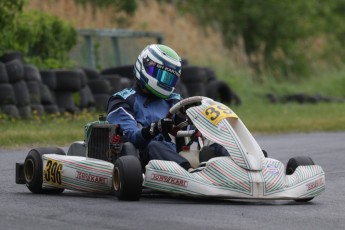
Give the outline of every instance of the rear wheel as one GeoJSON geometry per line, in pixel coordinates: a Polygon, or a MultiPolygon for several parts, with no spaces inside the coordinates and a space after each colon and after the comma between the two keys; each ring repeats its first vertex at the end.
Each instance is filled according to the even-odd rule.
{"type": "Polygon", "coordinates": [[[117,159],[114,166],[113,175],[113,188],[115,193],[119,200],[130,200],[132,201],[139,200],[142,190],[142,183],[143,181],[141,164],[138,158],[134,156],[128,155],[127,156],[123,156],[117,159]]]}
{"type": "MultiPolygon", "coordinates": [[[[295,157],[290,159],[287,164],[286,171],[286,175],[291,175],[294,173],[298,166],[315,165],[315,164],[311,158],[309,157],[301,156],[299,157],[295,157]]],[[[313,197],[311,198],[302,199],[294,200],[297,202],[307,202],[313,199],[313,197]]]]}
{"type": "Polygon", "coordinates": [[[51,148],[38,148],[30,150],[24,162],[24,174],[25,182],[28,188],[32,193],[49,194],[58,194],[63,192],[65,190],[62,188],[53,188],[45,189],[47,188],[42,188],[43,180],[43,165],[42,156],[45,154],[52,154],[65,155],[65,153],[62,149],[53,147],[49,147],[51,148]]]}

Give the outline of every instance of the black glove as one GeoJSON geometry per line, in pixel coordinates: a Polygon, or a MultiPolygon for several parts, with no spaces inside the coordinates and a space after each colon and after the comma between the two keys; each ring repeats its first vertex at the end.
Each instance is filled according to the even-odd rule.
{"type": "Polygon", "coordinates": [[[150,126],[142,128],[141,132],[143,137],[147,140],[149,140],[151,139],[160,133],[168,133],[172,131],[173,127],[173,123],[172,119],[168,118],[163,118],[156,122],[153,123],[152,122],[150,126]]]}

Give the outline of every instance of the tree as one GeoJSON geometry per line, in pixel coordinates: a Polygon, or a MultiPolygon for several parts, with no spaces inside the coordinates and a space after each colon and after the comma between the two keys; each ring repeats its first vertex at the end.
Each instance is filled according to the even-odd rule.
{"type": "MultiPolygon", "coordinates": [[[[219,28],[223,36],[224,44],[229,47],[235,46],[239,38],[243,38],[245,51],[252,67],[259,73],[264,70],[278,69],[283,75],[288,76],[296,72],[300,73],[309,69],[305,48],[308,43],[303,42],[321,35],[327,32],[335,34],[334,28],[329,26],[327,30],[325,24],[333,20],[338,25],[343,25],[345,3],[341,0],[326,1],[311,0],[307,1],[291,0],[287,1],[265,0],[216,0],[212,1],[208,0],[191,0],[187,1],[178,1],[180,7],[183,11],[192,13],[199,18],[202,24],[215,26],[219,28]],[[252,56],[261,57],[253,59],[252,56]],[[319,17],[321,13],[324,17],[319,17]]],[[[345,29],[338,29],[345,26],[339,26],[337,30],[337,37],[343,37],[345,29]]]]}

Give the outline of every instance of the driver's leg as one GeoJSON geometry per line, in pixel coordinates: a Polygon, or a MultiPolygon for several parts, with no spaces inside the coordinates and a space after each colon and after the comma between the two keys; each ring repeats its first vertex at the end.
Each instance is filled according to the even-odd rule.
{"type": "Polygon", "coordinates": [[[187,170],[191,168],[191,167],[190,163],[176,152],[176,147],[174,143],[164,141],[160,141],[152,140],[147,146],[141,153],[141,155],[142,163],[146,165],[147,164],[149,160],[160,160],[173,161],[177,163],[182,167],[187,170]]]}

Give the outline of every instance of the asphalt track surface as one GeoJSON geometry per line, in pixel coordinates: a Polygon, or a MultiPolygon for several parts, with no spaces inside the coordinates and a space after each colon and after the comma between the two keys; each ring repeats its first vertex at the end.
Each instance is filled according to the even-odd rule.
{"type": "Polygon", "coordinates": [[[237,200],[215,200],[195,199],[146,194],[137,202],[128,202],[118,201],[115,197],[108,195],[104,196],[70,191],[66,191],[60,195],[41,195],[31,194],[24,185],[15,185],[15,162],[22,162],[29,149],[15,150],[0,150],[0,229],[114,229],[148,229],[153,230],[186,229],[190,230],[211,229],[326,229],[345,229],[345,132],[337,133],[320,133],[265,136],[256,136],[257,141],[262,148],[267,150],[269,157],[281,160],[284,164],[291,157],[300,155],[305,156],[311,156],[316,163],[322,166],[326,174],[326,190],[322,195],[307,203],[299,203],[292,201],[259,201],[237,200]]]}

